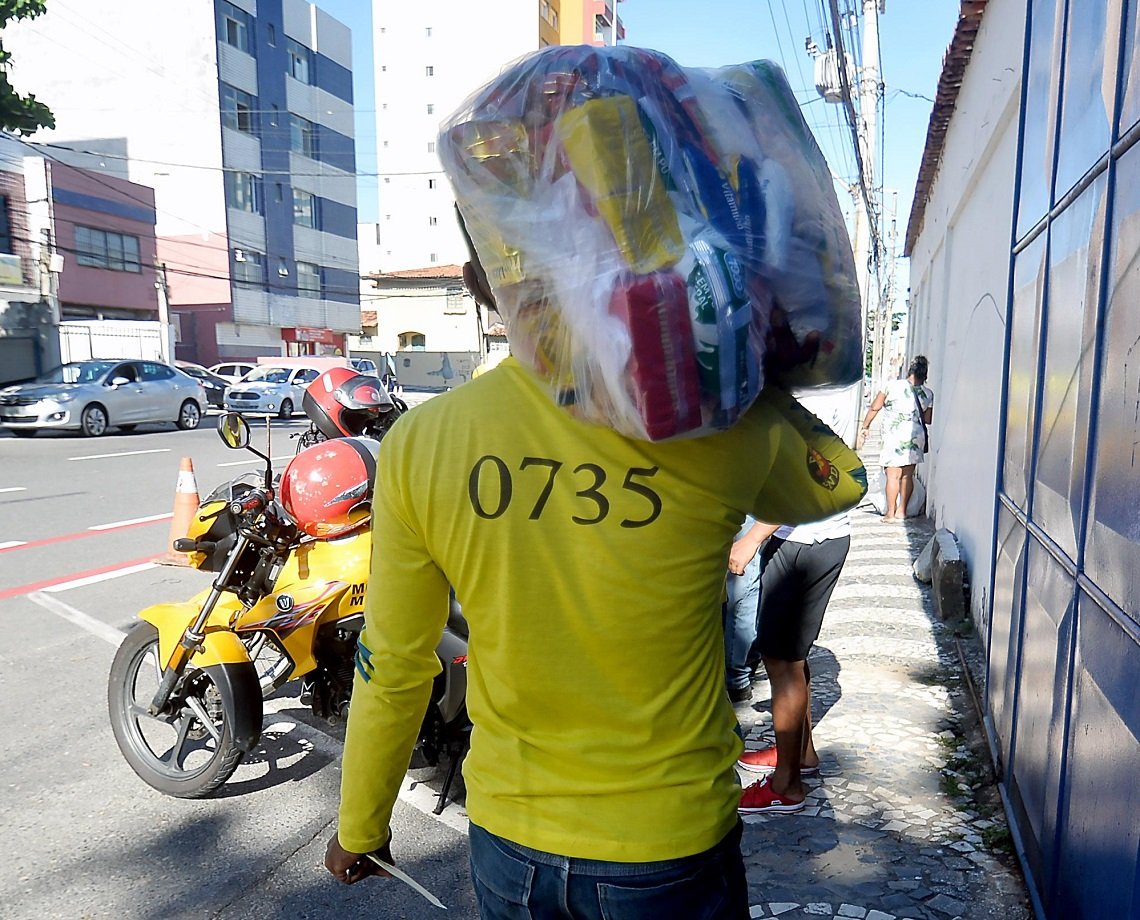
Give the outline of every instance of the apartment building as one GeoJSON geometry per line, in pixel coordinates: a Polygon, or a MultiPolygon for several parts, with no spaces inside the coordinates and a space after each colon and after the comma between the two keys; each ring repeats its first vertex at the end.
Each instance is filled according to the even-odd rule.
{"type": "Polygon", "coordinates": [[[561,10],[559,30],[559,43],[564,44],[587,44],[599,46],[614,45],[625,38],[625,30],[615,5],[623,0],[561,0],[561,10]]]}
{"type": "Polygon", "coordinates": [[[497,0],[491,16],[486,5],[453,0],[426,0],[413,4],[373,3],[379,190],[378,224],[361,226],[361,252],[367,254],[361,267],[367,275],[465,262],[466,250],[455,223],[453,195],[435,150],[440,122],[453,113],[468,95],[516,59],[545,45],[559,43],[564,0],[497,0]]]}
{"type": "Polygon", "coordinates": [[[344,347],[344,333],[359,331],[355,154],[349,29],[306,0],[188,0],[174,5],[139,0],[55,0],[42,17],[7,27],[4,45],[22,60],[18,82],[53,107],[58,128],[36,135],[48,156],[153,186],[158,258],[181,333],[177,356],[209,363],[220,358],[333,352],[344,347]]]}

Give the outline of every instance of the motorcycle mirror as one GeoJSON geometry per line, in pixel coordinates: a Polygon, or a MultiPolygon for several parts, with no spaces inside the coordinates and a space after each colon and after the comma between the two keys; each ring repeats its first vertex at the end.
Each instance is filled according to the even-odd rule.
{"type": "Polygon", "coordinates": [[[242,449],[249,446],[251,433],[249,424],[240,414],[230,412],[220,417],[218,423],[218,430],[219,436],[226,446],[232,449],[242,449]]]}

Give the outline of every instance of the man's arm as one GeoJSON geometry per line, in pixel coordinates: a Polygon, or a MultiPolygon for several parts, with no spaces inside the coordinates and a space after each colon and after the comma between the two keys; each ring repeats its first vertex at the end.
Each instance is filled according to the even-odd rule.
{"type": "Polygon", "coordinates": [[[729,570],[732,575],[742,575],[745,567],[750,563],[762,544],[779,529],[780,525],[757,521],[742,537],[734,542],[729,556],[729,570]]]}
{"type": "Polygon", "coordinates": [[[432,682],[440,667],[435,652],[448,614],[448,583],[429,553],[419,523],[409,510],[403,494],[408,477],[400,462],[402,439],[395,429],[381,449],[372,517],[373,541],[371,569],[365,605],[365,626],[359,641],[354,685],[344,751],[337,843],[348,855],[370,852],[388,844],[390,815],[428,704],[432,682]]]}

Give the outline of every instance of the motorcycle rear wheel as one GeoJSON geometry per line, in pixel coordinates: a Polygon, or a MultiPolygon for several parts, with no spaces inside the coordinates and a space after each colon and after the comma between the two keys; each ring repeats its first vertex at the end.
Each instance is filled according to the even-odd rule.
{"type": "Polygon", "coordinates": [[[173,697],[173,715],[157,717],[147,712],[162,676],[157,628],[144,622],[131,629],[117,651],[109,673],[108,702],[110,720],[117,744],[129,765],[144,782],[165,794],[181,798],[202,798],[211,795],[230,778],[244,754],[232,741],[232,715],[225,711],[214,683],[205,671],[188,668],[173,697]]]}

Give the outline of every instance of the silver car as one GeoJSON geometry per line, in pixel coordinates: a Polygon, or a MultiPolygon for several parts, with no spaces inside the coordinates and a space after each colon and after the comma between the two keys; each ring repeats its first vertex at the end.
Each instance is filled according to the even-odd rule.
{"type": "Polygon", "coordinates": [[[225,392],[225,406],[227,410],[249,413],[277,414],[280,418],[290,418],[294,411],[301,408],[303,395],[307,385],[319,375],[319,370],[307,367],[284,367],[268,365],[261,365],[254,369],[239,382],[230,386],[225,392]]]}
{"type": "Polygon", "coordinates": [[[89,360],[65,364],[29,383],[0,389],[0,425],[20,436],[30,436],[42,429],[73,429],[89,437],[100,437],[111,426],[128,431],[146,422],[171,422],[184,431],[197,428],[207,405],[205,392],[197,380],[162,362],[143,360],[89,360]]]}

